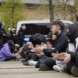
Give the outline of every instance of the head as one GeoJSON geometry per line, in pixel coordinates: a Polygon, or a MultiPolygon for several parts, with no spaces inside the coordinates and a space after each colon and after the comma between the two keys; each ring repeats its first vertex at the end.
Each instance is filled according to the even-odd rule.
{"type": "Polygon", "coordinates": [[[65,26],[64,23],[60,22],[62,21],[57,20],[53,22],[51,26],[51,30],[53,35],[57,35],[59,32],[60,31],[64,30],[65,26]]]}
{"type": "Polygon", "coordinates": [[[16,32],[15,28],[11,28],[10,30],[10,34],[15,34],[16,32]]]}
{"type": "Polygon", "coordinates": [[[26,28],[26,26],[22,26],[21,25],[20,30],[25,30],[26,28]]]}
{"type": "Polygon", "coordinates": [[[15,44],[14,53],[17,53],[19,51],[20,47],[20,45],[19,44],[15,44]]]}
{"type": "Polygon", "coordinates": [[[7,42],[12,53],[14,52],[14,50],[15,46],[13,41],[12,40],[8,40],[7,42]]]}
{"type": "Polygon", "coordinates": [[[23,48],[24,51],[29,51],[31,48],[30,49],[29,44],[25,44],[23,48]]]}
{"type": "Polygon", "coordinates": [[[46,44],[46,37],[44,35],[40,35],[39,38],[39,44],[41,45],[46,44]]]}
{"type": "Polygon", "coordinates": [[[67,33],[67,37],[68,37],[71,43],[75,42],[75,40],[78,36],[78,24],[70,24],[68,27],[67,33]]]}
{"type": "Polygon", "coordinates": [[[30,43],[31,41],[34,46],[37,44],[39,44],[39,39],[40,33],[35,33],[37,34],[31,35],[31,36],[29,40],[30,40],[30,43]]]}

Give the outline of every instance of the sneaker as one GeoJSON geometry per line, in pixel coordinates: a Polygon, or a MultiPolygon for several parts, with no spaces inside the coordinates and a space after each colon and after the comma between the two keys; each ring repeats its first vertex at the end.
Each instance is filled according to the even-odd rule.
{"type": "Polygon", "coordinates": [[[39,71],[50,71],[51,69],[45,64],[41,64],[40,67],[39,71]]]}
{"type": "Polygon", "coordinates": [[[53,68],[55,71],[62,72],[64,71],[64,68],[57,65],[54,65],[53,68]]]}
{"type": "Polygon", "coordinates": [[[29,66],[35,66],[37,63],[37,61],[29,60],[28,62],[29,66]]]}
{"type": "Polygon", "coordinates": [[[71,72],[74,76],[78,77],[78,67],[73,66],[71,70],[71,72]]]}

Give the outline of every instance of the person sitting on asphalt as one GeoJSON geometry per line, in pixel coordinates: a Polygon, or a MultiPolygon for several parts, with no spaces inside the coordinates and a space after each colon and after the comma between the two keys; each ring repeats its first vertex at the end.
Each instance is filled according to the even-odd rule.
{"type": "Polygon", "coordinates": [[[18,53],[14,54],[14,47],[15,49],[14,42],[12,40],[8,40],[7,43],[5,43],[0,51],[0,61],[7,61],[18,58],[20,57],[18,53]]]}
{"type": "MultiPolygon", "coordinates": [[[[77,77],[78,77],[78,24],[77,23],[69,25],[67,30],[69,31],[67,33],[69,34],[67,34],[70,42],[72,45],[73,46],[69,45],[67,52],[66,50],[66,53],[54,54],[52,54],[54,60],[60,59],[58,60],[63,60],[62,64],[63,62],[63,64],[67,64],[66,71],[68,74],[71,74],[77,77]],[[72,48],[73,48],[73,49],[72,50],[72,48]]],[[[77,16],[77,20],[78,22],[78,18],[77,16]]]]}
{"type": "MultiPolygon", "coordinates": [[[[44,54],[42,52],[36,53],[33,50],[31,50],[31,53],[34,52],[33,54],[30,55],[30,54],[26,57],[27,60],[26,60],[26,62],[24,63],[24,65],[34,65],[34,67],[40,57],[44,56],[44,54]],[[28,57],[28,58],[27,57],[28,57]],[[28,59],[29,58],[29,59],[28,59]]],[[[40,46],[46,48],[46,37],[44,35],[39,35],[37,36],[37,40],[35,40],[37,43],[35,44],[35,47],[37,47],[40,46]]]]}

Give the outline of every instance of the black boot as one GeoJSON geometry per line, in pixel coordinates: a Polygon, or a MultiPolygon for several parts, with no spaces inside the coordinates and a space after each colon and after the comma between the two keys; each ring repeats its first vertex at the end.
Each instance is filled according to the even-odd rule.
{"type": "Polygon", "coordinates": [[[71,70],[72,75],[75,75],[73,76],[78,77],[78,67],[73,66],[71,70]]]}
{"type": "Polygon", "coordinates": [[[78,54],[77,52],[76,61],[76,67],[78,67],[78,54]]]}
{"type": "Polygon", "coordinates": [[[46,64],[41,64],[40,67],[39,71],[49,71],[53,69],[49,68],[46,64]]]}

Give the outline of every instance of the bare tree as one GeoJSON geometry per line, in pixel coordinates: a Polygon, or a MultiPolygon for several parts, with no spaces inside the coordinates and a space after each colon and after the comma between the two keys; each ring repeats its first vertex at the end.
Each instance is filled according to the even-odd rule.
{"type": "Polygon", "coordinates": [[[49,0],[49,5],[50,17],[50,23],[52,23],[54,19],[54,11],[53,0],[49,0]]]}
{"type": "MultiPolygon", "coordinates": [[[[78,15],[78,0],[73,0],[75,1],[74,4],[75,2],[74,6],[76,10],[75,15],[76,18],[78,15]]],[[[77,20],[76,21],[77,23],[77,20]]]]}

